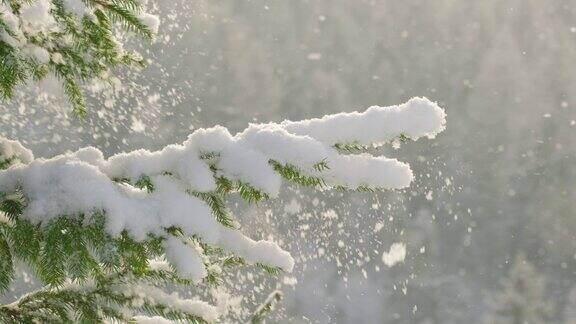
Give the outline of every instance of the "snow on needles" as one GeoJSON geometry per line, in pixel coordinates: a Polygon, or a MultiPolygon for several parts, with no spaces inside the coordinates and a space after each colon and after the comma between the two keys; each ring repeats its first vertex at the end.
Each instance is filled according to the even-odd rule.
{"type": "Polygon", "coordinates": [[[0,172],[0,192],[9,193],[19,188],[29,201],[22,216],[35,223],[43,224],[62,215],[77,215],[105,211],[107,233],[115,237],[125,230],[136,240],[143,240],[150,234],[166,237],[165,246],[167,259],[181,275],[197,281],[208,275],[202,260],[202,251],[197,247],[170,236],[164,229],[176,226],[188,235],[196,235],[205,243],[217,246],[244,258],[249,262],[267,264],[291,271],[294,265],[293,258],[276,244],[268,241],[254,241],[237,230],[222,225],[215,218],[210,207],[204,201],[189,193],[210,192],[217,188],[216,179],[223,177],[231,181],[247,184],[272,197],[276,197],[280,191],[281,177],[270,162],[296,168],[306,176],[322,178],[328,186],[363,187],[386,189],[399,189],[409,186],[413,176],[409,165],[393,159],[367,154],[340,154],[333,146],[338,143],[382,144],[402,135],[414,139],[425,136],[431,138],[445,129],[445,112],[439,106],[425,98],[414,98],[404,104],[390,107],[372,107],[364,112],[342,113],[304,121],[263,124],[251,124],[246,130],[233,136],[222,126],[196,130],[182,145],[170,145],[159,151],[139,150],[118,154],[106,159],[100,150],[89,147],[47,159],[33,159],[33,154],[14,141],[0,140],[0,152],[4,158],[15,156],[22,162],[0,172]],[[149,177],[155,189],[150,192],[112,179],[127,178],[134,184],[143,176],[149,177]],[[314,168],[320,162],[325,163],[328,168],[314,168]]]}
{"type": "MultiPolygon", "coordinates": [[[[23,1],[18,11],[14,11],[9,5],[0,2],[0,22],[4,23],[4,28],[0,28],[0,39],[13,47],[21,49],[23,53],[39,62],[43,64],[48,63],[50,59],[50,54],[48,50],[55,53],[53,44],[44,45],[41,47],[36,44],[38,41],[32,38],[42,35],[46,35],[56,32],[62,32],[66,27],[54,19],[53,12],[57,10],[51,0],[37,0],[33,1],[23,1]]],[[[71,19],[67,22],[81,27],[83,18],[96,19],[95,11],[99,6],[87,6],[84,0],[63,0],[62,3],[64,9],[71,19]]],[[[147,26],[152,34],[157,34],[160,22],[159,17],[145,12],[140,12],[138,18],[143,24],[147,26]]],[[[118,35],[111,35],[114,40],[121,46],[118,35]]]]}
{"type": "Polygon", "coordinates": [[[31,162],[34,158],[32,151],[31,151],[20,144],[20,142],[6,139],[0,136],[0,160],[10,160],[15,159],[23,163],[27,163],[31,162]]]}
{"type": "MultiPolygon", "coordinates": [[[[117,291],[123,294],[132,297],[136,296],[140,298],[142,303],[146,302],[153,305],[157,304],[166,305],[170,305],[170,308],[191,314],[196,314],[208,322],[211,323],[216,321],[219,313],[215,306],[210,305],[206,302],[195,299],[184,299],[176,292],[169,294],[165,293],[162,289],[153,286],[143,285],[126,285],[118,287],[117,291]]],[[[137,317],[136,321],[140,323],[151,323],[150,318],[144,317],[137,317]]]]}

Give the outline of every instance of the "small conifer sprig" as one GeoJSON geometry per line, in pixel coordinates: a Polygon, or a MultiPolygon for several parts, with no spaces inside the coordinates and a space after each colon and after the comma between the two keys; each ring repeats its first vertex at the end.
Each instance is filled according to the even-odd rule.
{"type": "Polygon", "coordinates": [[[75,114],[81,116],[86,114],[86,104],[81,88],[82,82],[103,76],[115,68],[123,65],[141,67],[145,65],[145,61],[138,53],[124,50],[117,34],[122,30],[131,32],[147,40],[152,38],[157,27],[157,18],[147,19],[153,16],[144,13],[140,0],[1,0],[0,7],[0,95],[4,100],[12,98],[16,87],[31,81],[39,81],[51,73],[59,79],[75,114]],[[44,21],[28,21],[27,8],[42,8],[48,16],[44,21]],[[70,8],[71,2],[85,10],[73,12],[70,8]]]}

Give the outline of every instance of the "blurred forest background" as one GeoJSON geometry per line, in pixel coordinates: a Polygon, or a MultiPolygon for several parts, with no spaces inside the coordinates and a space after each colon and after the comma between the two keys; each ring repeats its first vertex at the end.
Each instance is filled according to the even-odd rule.
{"type": "MultiPolygon", "coordinates": [[[[313,192],[286,187],[280,200],[251,209],[238,202],[237,217],[252,237],[272,237],[295,255],[298,269],[280,280],[286,297],[270,321],[297,323],[576,323],[576,217],[575,213],[576,147],[576,3],[572,0],[494,0],[472,1],[440,0],[314,0],[269,1],[207,0],[148,1],[163,20],[154,45],[140,45],[142,55],[153,60],[144,71],[122,70],[107,83],[87,84],[90,107],[86,120],[73,117],[56,81],[32,85],[10,103],[0,105],[0,130],[3,135],[22,141],[39,156],[50,156],[87,145],[96,146],[108,154],[139,148],[155,149],[182,141],[195,129],[220,124],[239,132],[251,122],[295,120],[334,113],[402,103],[414,96],[426,96],[448,110],[448,129],[436,139],[403,144],[400,149],[385,147],[382,153],[410,163],[417,177],[412,187],[400,192],[367,193],[313,192]],[[407,245],[406,262],[388,268],[382,263],[382,254],[396,241],[407,245]]],[[[247,304],[260,302],[276,285],[275,280],[241,273],[242,281],[229,283],[231,289],[243,290],[247,304]]]]}

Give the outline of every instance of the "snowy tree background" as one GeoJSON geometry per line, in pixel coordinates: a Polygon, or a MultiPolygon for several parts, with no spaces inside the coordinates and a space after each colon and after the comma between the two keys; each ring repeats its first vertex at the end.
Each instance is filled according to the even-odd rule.
{"type": "MultiPolygon", "coordinates": [[[[276,322],[457,323],[491,321],[495,301],[503,300],[514,263],[520,254],[531,266],[549,310],[545,321],[557,323],[575,323],[576,220],[574,210],[576,103],[576,74],[572,65],[576,54],[576,3],[567,0],[457,1],[392,0],[242,1],[149,1],[148,5],[163,21],[153,46],[135,44],[153,63],[143,71],[123,70],[109,81],[114,85],[90,84],[89,113],[84,121],[72,116],[57,82],[46,81],[23,92],[10,104],[1,105],[0,129],[3,135],[20,140],[38,155],[46,157],[92,144],[108,155],[137,148],[155,149],[184,141],[191,130],[220,124],[238,132],[251,122],[297,120],[377,105],[392,105],[423,94],[448,110],[448,129],[434,141],[382,148],[384,155],[410,161],[417,178],[409,190],[368,194],[331,192],[317,193],[284,186],[279,200],[253,208],[237,203],[237,212],[246,232],[256,239],[272,236],[296,257],[296,270],[279,281],[286,297],[272,319],[276,322]],[[381,256],[395,243],[405,243],[405,261],[388,267],[381,256]]],[[[277,285],[276,280],[241,272],[242,280],[230,284],[246,294],[246,304],[261,302],[277,285]]]]}

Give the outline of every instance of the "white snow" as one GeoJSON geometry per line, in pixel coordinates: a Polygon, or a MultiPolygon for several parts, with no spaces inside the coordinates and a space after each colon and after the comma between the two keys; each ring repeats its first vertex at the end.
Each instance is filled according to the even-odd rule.
{"type": "Polygon", "coordinates": [[[61,53],[55,52],[51,54],[51,60],[56,64],[65,64],[65,62],[64,58],[61,53]]]}
{"type": "Polygon", "coordinates": [[[157,34],[159,29],[160,21],[159,17],[157,15],[153,15],[148,13],[142,13],[138,18],[148,27],[153,34],[157,34]]]}
{"type": "Polygon", "coordinates": [[[122,285],[117,288],[118,291],[126,296],[136,296],[151,304],[162,304],[176,310],[199,316],[209,322],[213,322],[217,320],[219,313],[217,307],[211,305],[203,301],[196,299],[184,299],[176,292],[168,294],[161,289],[156,287],[144,285],[122,285]]]}
{"type": "Polygon", "coordinates": [[[133,116],[131,116],[132,121],[131,126],[132,131],[137,132],[144,132],[146,128],[146,125],[140,120],[133,116]]]}
{"type": "Polygon", "coordinates": [[[64,0],[63,2],[65,10],[66,10],[79,17],[81,17],[85,14],[86,14],[90,12],[82,0],[64,0]]]}
{"type": "Polygon", "coordinates": [[[183,278],[187,278],[195,281],[199,281],[207,275],[207,272],[202,261],[202,258],[200,254],[196,249],[185,244],[180,239],[173,237],[168,237],[165,243],[166,257],[169,262],[174,265],[177,271],[183,278]]]}
{"type": "Polygon", "coordinates": [[[51,0],[38,0],[36,1],[28,1],[23,3],[19,14],[21,21],[22,28],[26,31],[32,33],[46,33],[50,31],[55,27],[56,23],[51,13],[52,5],[51,0]]]}
{"type": "Polygon", "coordinates": [[[136,316],[132,318],[135,322],[135,324],[171,324],[176,322],[164,318],[159,316],[154,316],[150,317],[144,316],[136,316]]]}
{"type": "Polygon", "coordinates": [[[9,140],[0,136],[0,158],[1,160],[13,158],[17,158],[20,162],[25,163],[30,163],[34,158],[32,151],[31,151],[20,144],[20,142],[12,140],[9,140]]]}
{"type": "Polygon", "coordinates": [[[385,265],[389,267],[391,267],[398,263],[403,262],[406,256],[406,247],[404,243],[393,243],[390,248],[388,252],[384,252],[382,256],[382,260],[385,265]]]}
{"type": "Polygon", "coordinates": [[[153,260],[148,260],[148,265],[151,270],[159,271],[163,271],[168,272],[172,271],[172,268],[171,268],[169,263],[164,260],[158,259],[151,259],[153,260]]]}
{"type": "Polygon", "coordinates": [[[27,56],[35,60],[39,63],[41,64],[45,64],[49,62],[50,60],[50,53],[45,49],[39,46],[32,44],[26,44],[22,49],[23,53],[27,56]]]}
{"type": "Polygon", "coordinates": [[[0,33],[0,39],[2,40],[11,46],[18,47],[23,44],[24,40],[24,36],[20,28],[20,21],[18,17],[13,13],[9,7],[3,4],[0,4],[0,14],[3,21],[9,29],[13,35],[10,35],[7,31],[3,30],[0,33]]]}

